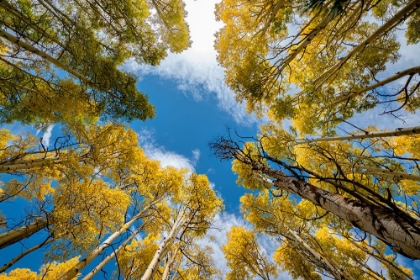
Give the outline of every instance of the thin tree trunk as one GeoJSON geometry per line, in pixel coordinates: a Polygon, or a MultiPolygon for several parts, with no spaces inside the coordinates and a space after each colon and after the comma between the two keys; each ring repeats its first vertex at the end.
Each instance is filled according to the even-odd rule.
{"type": "Polygon", "coordinates": [[[356,247],[363,251],[367,254],[371,256],[375,259],[381,263],[389,270],[398,275],[399,279],[405,279],[414,280],[411,276],[407,274],[394,264],[384,257],[379,255],[369,248],[367,248],[350,239],[351,238],[345,238],[356,247]]]}
{"type": "Polygon", "coordinates": [[[310,246],[298,235],[287,227],[283,226],[291,236],[291,237],[303,247],[305,251],[309,252],[316,260],[317,262],[321,264],[323,268],[331,274],[335,279],[339,280],[343,279],[354,280],[354,278],[345,271],[340,265],[336,263],[332,260],[329,260],[320,254],[310,246]]]}
{"type": "Polygon", "coordinates": [[[331,193],[325,190],[319,188],[307,182],[298,180],[279,171],[266,166],[259,162],[250,161],[248,158],[238,158],[238,160],[251,165],[254,170],[259,170],[264,174],[275,179],[274,182],[268,179],[264,179],[279,189],[287,191],[307,200],[344,220],[349,222],[358,228],[375,236],[387,244],[396,252],[413,259],[420,259],[420,222],[414,218],[407,216],[398,215],[392,210],[386,207],[382,207],[368,204],[358,200],[348,198],[336,193],[331,193]]]}
{"type": "Polygon", "coordinates": [[[376,175],[380,175],[401,179],[403,179],[415,181],[420,181],[420,176],[416,175],[413,175],[408,173],[389,170],[380,168],[381,167],[376,167],[361,165],[354,165],[353,168],[353,172],[356,173],[369,174],[376,175]]]}
{"type": "Polygon", "coordinates": [[[169,275],[172,269],[173,264],[175,260],[179,250],[179,248],[178,246],[171,256],[170,259],[165,266],[164,272],[163,272],[162,276],[162,280],[167,280],[169,279],[169,275]]]}
{"type": "Polygon", "coordinates": [[[168,235],[163,241],[159,247],[158,248],[153,258],[145,272],[141,280],[146,280],[151,279],[151,278],[154,274],[156,271],[158,265],[162,259],[168,252],[169,247],[174,241],[178,233],[181,229],[185,219],[183,210],[182,210],[177,219],[174,223],[171,230],[168,235]]]}
{"type": "Polygon", "coordinates": [[[16,37],[2,29],[0,29],[0,36],[4,38],[14,44],[18,45],[18,46],[23,48],[30,52],[43,58],[51,63],[57,67],[62,69],[84,82],[88,84],[92,84],[88,78],[80,74],[67,66],[58,60],[54,58],[48,54],[40,50],[25,42],[21,39],[16,37]]]}
{"type": "Polygon", "coordinates": [[[410,135],[415,135],[420,134],[420,126],[415,126],[417,127],[399,128],[389,131],[371,132],[367,132],[363,133],[353,134],[346,136],[327,137],[312,139],[297,139],[296,142],[298,144],[320,142],[338,141],[347,140],[366,139],[373,138],[386,137],[390,137],[410,135]]]}
{"type": "Polygon", "coordinates": [[[139,227],[136,231],[131,234],[129,238],[125,240],[122,244],[109,255],[105,258],[93,269],[87,274],[85,276],[82,280],[88,280],[95,276],[109,261],[116,257],[116,256],[132,239],[141,231],[142,227],[139,227]]]}
{"type": "Polygon", "coordinates": [[[371,43],[394,27],[401,22],[402,22],[408,17],[406,16],[410,14],[419,8],[420,0],[413,0],[404,7],[378,29],[364,41],[354,48],[344,57],[337,63],[330,68],[318,77],[314,82],[316,84],[322,83],[332,76],[339,69],[353,56],[357,53],[363,50],[367,45],[371,43]]]}
{"type": "Polygon", "coordinates": [[[362,94],[363,94],[368,91],[382,86],[392,82],[401,78],[408,75],[410,76],[420,72],[420,66],[410,68],[398,73],[388,78],[376,83],[372,85],[361,89],[348,95],[339,97],[338,99],[328,104],[324,107],[321,109],[326,109],[331,108],[342,102],[346,101],[362,94]]]}
{"type": "Polygon", "coordinates": [[[35,221],[28,225],[26,225],[16,229],[10,230],[4,233],[0,234],[0,249],[2,249],[22,240],[26,238],[47,227],[48,223],[47,219],[43,218],[39,218],[35,220],[35,221]]]}
{"type": "Polygon", "coordinates": [[[0,173],[12,173],[18,171],[25,170],[37,167],[45,166],[51,164],[56,164],[64,162],[66,160],[60,159],[38,159],[34,160],[21,161],[11,164],[1,164],[0,167],[0,173]]]}
{"type": "Polygon", "coordinates": [[[26,24],[26,28],[29,27],[33,28],[37,33],[41,34],[58,45],[64,49],[66,48],[62,43],[52,36],[45,31],[45,29],[40,28],[37,24],[31,21],[20,11],[10,3],[5,0],[1,0],[3,1],[0,1],[0,6],[2,6],[8,13],[12,14],[21,21],[25,23],[26,24]]]}
{"type": "Polygon", "coordinates": [[[70,280],[74,278],[84,268],[108,247],[112,244],[112,242],[128,229],[151,207],[155,204],[159,202],[162,198],[157,200],[150,204],[146,207],[129,221],[123,225],[120,229],[112,234],[100,245],[93,250],[90,254],[80,261],[74,266],[64,274],[60,278],[60,280],[70,280]]]}
{"type": "Polygon", "coordinates": [[[52,242],[54,240],[50,237],[43,242],[39,244],[34,246],[27,250],[21,253],[21,254],[14,258],[9,262],[5,264],[4,265],[4,266],[0,268],[0,273],[4,272],[5,271],[11,267],[17,262],[24,257],[30,253],[52,242]]]}

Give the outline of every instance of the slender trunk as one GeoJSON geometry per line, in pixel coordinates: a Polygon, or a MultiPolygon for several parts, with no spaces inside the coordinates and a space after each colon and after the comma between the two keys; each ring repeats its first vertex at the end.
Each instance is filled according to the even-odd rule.
{"type": "Polygon", "coordinates": [[[420,73],[420,66],[410,68],[396,74],[388,78],[376,83],[372,85],[361,89],[348,95],[339,97],[338,99],[326,105],[323,109],[326,109],[331,108],[342,102],[346,101],[355,97],[363,94],[368,91],[382,86],[392,82],[401,78],[405,76],[411,76],[417,73],[420,73]]]}
{"type": "Polygon", "coordinates": [[[398,275],[399,279],[405,279],[414,280],[411,276],[406,273],[393,263],[384,257],[376,253],[371,249],[361,245],[357,242],[354,241],[349,238],[346,239],[356,247],[363,251],[367,254],[371,256],[378,261],[383,265],[389,270],[393,272],[394,274],[398,275]]]}
{"type": "Polygon", "coordinates": [[[120,229],[112,234],[100,245],[93,250],[90,254],[80,261],[74,266],[64,274],[60,278],[60,280],[68,280],[72,279],[84,268],[108,247],[112,244],[112,242],[128,229],[152,206],[162,199],[159,199],[150,204],[146,207],[129,221],[123,225],[120,229]]]}
{"type": "Polygon", "coordinates": [[[98,272],[111,260],[129,243],[141,230],[143,228],[141,227],[136,230],[136,231],[132,233],[128,239],[127,239],[117,248],[109,255],[102,260],[98,265],[87,274],[85,276],[82,280],[88,280],[94,277],[96,274],[98,272]]]}
{"type": "Polygon", "coordinates": [[[13,43],[36,55],[37,55],[48,61],[57,67],[62,69],[84,82],[91,85],[92,84],[88,78],[80,74],[67,66],[58,60],[54,58],[48,54],[40,50],[25,42],[19,38],[16,37],[2,29],[0,29],[0,36],[13,43]]]}
{"type": "Polygon", "coordinates": [[[38,167],[44,166],[52,164],[56,164],[66,161],[62,159],[37,159],[35,160],[29,160],[21,161],[11,164],[1,164],[0,167],[0,173],[12,173],[18,171],[25,170],[38,167]]]}
{"type": "Polygon", "coordinates": [[[4,233],[0,234],[0,249],[2,249],[22,240],[26,238],[47,227],[48,223],[47,219],[43,218],[38,218],[32,223],[28,225],[26,225],[16,229],[10,230],[4,233]]]}
{"type": "Polygon", "coordinates": [[[395,171],[379,168],[381,167],[376,167],[361,165],[356,165],[354,166],[353,167],[353,172],[357,173],[368,174],[376,175],[380,175],[401,179],[403,179],[415,181],[420,181],[420,176],[416,175],[408,174],[410,173],[400,172],[395,171]]]}
{"type": "Polygon", "coordinates": [[[9,262],[5,264],[4,265],[4,266],[0,268],[0,273],[4,272],[5,271],[11,267],[17,262],[24,257],[30,253],[52,242],[54,240],[50,237],[43,242],[39,244],[34,246],[27,250],[23,252],[9,262]]]}
{"type": "Polygon", "coordinates": [[[353,134],[346,136],[327,137],[312,139],[297,139],[296,141],[298,144],[305,143],[323,142],[336,141],[348,140],[365,139],[371,138],[388,137],[402,136],[409,135],[413,135],[420,134],[420,126],[415,126],[417,127],[400,128],[390,131],[372,132],[368,132],[356,134],[353,134]]]}
{"type": "Polygon", "coordinates": [[[397,214],[392,210],[386,207],[382,207],[375,205],[371,205],[361,201],[344,197],[340,194],[328,192],[304,181],[298,180],[279,171],[266,166],[259,162],[252,161],[248,158],[241,157],[239,156],[238,160],[251,165],[254,170],[259,170],[264,174],[275,179],[274,181],[266,180],[279,189],[287,191],[307,200],[344,220],[349,222],[358,228],[375,236],[391,247],[393,251],[413,259],[420,259],[420,222],[414,218],[407,215],[402,216],[397,214]]]}
{"type": "Polygon", "coordinates": [[[337,63],[330,68],[318,77],[314,82],[314,83],[319,85],[328,79],[337,71],[353,56],[357,53],[363,50],[367,45],[371,43],[384,34],[388,32],[398,24],[404,21],[407,17],[409,15],[419,8],[420,0],[412,0],[389,20],[378,29],[364,41],[354,48],[344,57],[337,63]]]}
{"type": "Polygon", "coordinates": [[[270,17],[264,25],[264,26],[257,34],[261,32],[261,36],[264,36],[270,25],[274,20],[279,10],[283,7],[286,2],[285,0],[279,0],[273,8],[272,8],[270,13],[270,17]]]}
{"type": "Polygon", "coordinates": [[[335,13],[331,12],[326,16],[325,16],[321,22],[304,38],[296,48],[294,48],[292,52],[287,56],[285,60],[281,62],[281,64],[277,70],[278,73],[281,73],[293,60],[297,55],[309,45],[313,38],[331,22],[335,17],[335,13]]]}
{"type": "Polygon", "coordinates": [[[64,49],[66,48],[61,42],[46,32],[46,30],[41,28],[35,23],[33,22],[25,16],[22,12],[17,9],[11,4],[5,0],[1,0],[3,1],[0,1],[0,6],[1,6],[9,13],[20,20],[21,21],[25,23],[26,27],[30,27],[34,29],[37,33],[41,34],[58,45],[64,49]]]}
{"type": "Polygon", "coordinates": [[[306,251],[310,253],[322,267],[336,279],[339,280],[345,279],[350,280],[354,280],[354,278],[347,273],[340,265],[336,263],[332,260],[329,260],[320,254],[310,246],[298,235],[296,233],[285,226],[284,226],[287,231],[289,235],[291,235],[292,239],[296,240],[304,249],[306,251]]]}
{"type": "Polygon", "coordinates": [[[178,246],[171,256],[165,267],[164,271],[162,275],[162,280],[167,280],[169,279],[169,275],[172,269],[173,265],[173,264],[175,260],[179,250],[179,248],[178,246]]]}
{"type": "Polygon", "coordinates": [[[151,279],[151,278],[154,274],[156,271],[158,265],[162,259],[168,252],[169,247],[174,241],[178,233],[181,229],[184,221],[184,213],[182,210],[177,219],[174,223],[171,230],[168,235],[163,241],[159,247],[158,248],[153,258],[145,272],[141,280],[146,280],[151,279]]]}

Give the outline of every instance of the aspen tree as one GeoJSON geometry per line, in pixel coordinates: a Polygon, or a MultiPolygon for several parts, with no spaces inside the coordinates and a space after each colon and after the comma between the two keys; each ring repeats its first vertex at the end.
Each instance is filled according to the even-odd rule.
{"type": "Polygon", "coordinates": [[[222,248],[230,270],[226,276],[226,279],[253,279],[256,277],[266,280],[272,279],[278,276],[277,270],[274,264],[268,261],[264,252],[258,244],[255,233],[242,227],[232,227],[227,234],[227,243],[222,246],[222,248]]]}
{"type": "Polygon", "coordinates": [[[418,17],[419,2],[415,0],[401,4],[390,1],[296,1],[259,1],[258,4],[239,0],[225,0],[216,6],[216,17],[226,25],[217,33],[215,47],[218,52],[218,61],[225,69],[227,83],[235,93],[238,100],[246,102],[248,110],[269,116],[271,120],[280,124],[285,120],[292,120],[294,129],[303,134],[311,134],[315,132],[326,134],[333,132],[342,121],[350,118],[357,112],[362,112],[383,104],[390,104],[384,110],[391,113],[401,109],[412,112],[418,108],[417,93],[419,85],[417,78],[419,71],[418,66],[400,70],[395,74],[383,77],[377,77],[386,69],[386,65],[397,61],[400,57],[398,51],[400,46],[395,37],[395,30],[406,22],[406,36],[410,44],[418,44],[419,32],[415,27],[418,17]],[[372,16],[381,24],[370,21],[372,16]],[[288,92],[293,87],[293,93],[288,92]]]}
{"type": "Polygon", "coordinates": [[[58,2],[49,0],[23,1],[8,0],[0,3],[0,22],[3,27],[0,31],[0,69],[3,79],[0,85],[2,91],[0,122],[11,122],[16,120],[28,123],[42,124],[56,122],[94,122],[99,118],[118,121],[144,120],[154,116],[154,108],[148,101],[147,96],[136,88],[136,77],[118,68],[125,60],[133,57],[140,63],[156,65],[167,55],[167,51],[180,52],[190,45],[188,26],[185,21],[185,14],[183,1],[99,1],[85,0],[63,1],[58,2]]]}
{"type": "Polygon", "coordinates": [[[217,142],[213,142],[211,146],[218,157],[222,159],[235,159],[233,170],[239,174],[238,183],[248,188],[256,190],[263,190],[272,186],[276,189],[295,195],[316,205],[358,228],[374,236],[388,245],[396,252],[417,260],[420,256],[419,244],[420,238],[417,234],[420,224],[411,211],[405,207],[398,207],[399,203],[394,203],[389,194],[388,199],[380,194],[381,186],[376,186],[380,190],[373,190],[359,182],[351,181],[350,185],[360,186],[363,192],[368,192],[368,195],[363,195],[347,186],[345,182],[328,175],[328,169],[324,170],[327,175],[320,174],[311,167],[306,168],[300,165],[270,156],[261,145],[257,147],[251,143],[247,143],[243,149],[234,141],[230,138],[220,138],[217,142]],[[278,165],[279,169],[273,168],[273,164],[278,165]],[[309,180],[304,179],[309,176],[309,180]]]}
{"type": "Polygon", "coordinates": [[[198,238],[204,236],[210,226],[214,215],[220,211],[222,206],[222,202],[211,188],[207,177],[203,175],[191,174],[186,183],[181,189],[179,195],[174,197],[174,202],[177,204],[173,206],[171,218],[174,222],[169,223],[168,232],[166,237],[161,242],[146,270],[142,276],[142,280],[150,279],[159,270],[159,265],[169,252],[172,246],[178,246],[183,243],[176,243],[175,240],[178,239],[181,241],[189,237],[198,238]]]}

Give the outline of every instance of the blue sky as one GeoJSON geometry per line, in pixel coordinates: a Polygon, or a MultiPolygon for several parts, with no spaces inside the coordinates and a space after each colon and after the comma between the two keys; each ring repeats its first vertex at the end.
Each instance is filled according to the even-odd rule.
{"type": "MultiPolygon", "coordinates": [[[[221,230],[211,230],[210,234],[216,237],[215,241],[202,240],[202,244],[209,244],[213,247],[215,261],[222,270],[227,270],[220,248],[226,240],[225,234],[232,225],[246,225],[239,212],[239,197],[245,192],[235,184],[236,176],[232,173],[230,162],[221,162],[210,154],[207,143],[215,137],[224,134],[227,126],[237,130],[243,136],[254,136],[258,130],[258,125],[265,120],[257,120],[255,116],[246,114],[243,105],[235,102],[234,94],[223,84],[223,69],[216,63],[216,53],[213,49],[214,32],[222,25],[214,21],[214,0],[187,0],[186,4],[193,43],[190,49],[180,54],[171,54],[157,67],[138,65],[130,60],[122,67],[137,74],[139,78],[138,88],[149,95],[150,101],[156,108],[156,118],[145,122],[135,121],[131,125],[139,134],[141,144],[148,156],[161,161],[163,165],[172,165],[178,167],[187,167],[196,172],[206,174],[217,192],[223,197],[226,208],[224,212],[216,217],[215,226],[221,230]]],[[[408,68],[418,64],[419,60],[415,55],[415,47],[403,48],[403,59],[387,71],[396,72],[402,68],[408,68]]],[[[380,122],[370,113],[363,116],[357,116],[354,120],[363,126],[377,124],[381,129],[392,124],[392,128],[401,127],[395,120],[382,118],[380,122]]],[[[16,267],[28,266],[37,271],[41,261],[38,255],[33,255],[19,262],[16,267]]],[[[263,236],[261,243],[270,256],[278,245],[263,236]]],[[[404,266],[417,267],[416,272],[420,275],[420,262],[404,261],[404,266]]],[[[411,115],[407,121],[408,126],[418,124],[418,118],[411,115]]],[[[6,126],[14,132],[27,129],[15,124],[6,126]]],[[[0,254],[0,262],[9,258],[10,248],[0,254]]],[[[291,279],[284,274],[281,279],[291,279]]],[[[373,266],[378,265],[372,262],[373,266]]]]}

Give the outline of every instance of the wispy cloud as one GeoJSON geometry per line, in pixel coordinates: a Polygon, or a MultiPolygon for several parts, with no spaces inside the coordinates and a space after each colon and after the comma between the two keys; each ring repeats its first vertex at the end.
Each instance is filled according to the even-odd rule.
{"type": "Polygon", "coordinates": [[[186,9],[188,12],[187,20],[189,24],[191,38],[193,42],[191,47],[187,50],[180,54],[171,54],[156,67],[145,65],[139,65],[134,60],[130,60],[126,63],[125,67],[129,70],[136,73],[140,78],[150,74],[160,76],[161,78],[173,80],[177,83],[179,90],[192,97],[198,102],[213,97],[218,101],[219,108],[230,114],[237,123],[248,125],[258,121],[254,115],[250,116],[246,112],[244,104],[237,103],[233,92],[225,85],[224,78],[224,70],[216,61],[216,52],[213,48],[214,42],[214,33],[223,25],[219,22],[216,22],[214,14],[214,6],[216,1],[212,0],[200,1],[186,0],[186,9]]]}
{"type": "Polygon", "coordinates": [[[149,157],[156,160],[160,161],[162,167],[171,166],[178,168],[188,168],[191,172],[195,172],[195,166],[198,160],[200,155],[200,150],[196,149],[192,151],[192,159],[182,155],[175,152],[166,150],[165,147],[158,145],[155,141],[153,135],[153,131],[144,129],[139,132],[139,141],[141,146],[144,150],[145,154],[149,157]]]}
{"type": "Polygon", "coordinates": [[[42,131],[44,132],[41,138],[42,139],[41,142],[44,147],[49,147],[53,129],[54,128],[54,124],[50,124],[52,125],[48,125],[45,129],[36,131],[36,135],[37,135],[42,131]]]}

